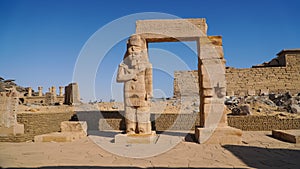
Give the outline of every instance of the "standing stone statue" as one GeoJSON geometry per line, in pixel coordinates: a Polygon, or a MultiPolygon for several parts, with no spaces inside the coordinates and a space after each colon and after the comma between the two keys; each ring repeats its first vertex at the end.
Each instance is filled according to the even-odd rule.
{"type": "Polygon", "coordinates": [[[126,134],[151,134],[150,109],[150,98],[152,98],[152,66],[148,59],[147,44],[144,38],[138,35],[133,34],[129,39],[127,43],[127,50],[122,63],[119,65],[117,77],[117,82],[124,82],[124,97],[126,125],[126,134]]]}

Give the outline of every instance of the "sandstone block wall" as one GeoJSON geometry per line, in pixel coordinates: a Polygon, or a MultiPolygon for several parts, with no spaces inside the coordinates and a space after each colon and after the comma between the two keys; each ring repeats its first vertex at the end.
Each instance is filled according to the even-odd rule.
{"type": "Polygon", "coordinates": [[[198,71],[175,71],[174,74],[174,95],[176,98],[187,97],[193,97],[191,96],[199,97],[199,86],[198,75],[198,71]]]}
{"type": "MultiPolygon", "coordinates": [[[[258,66],[254,68],[246,68],[242,69],[232,68],[226,68],[226,73],[227,95],[238,95],[243,96],[255,92],[256,95],[260,94],[261,90],[267,91],[275,93],[284,93],[288,91],[292,94],[296,94],[300,92],[300,51],[296,53],[280,53],[285,56],[280,58],[285,60],[278,63],[285,63],[285,65],[280,64],[276,66],[277,65],[258,66]]],[[[185,82],[185,81],[190,83],[197,82],[198,78],[197,71],[177,71],[174,76],[174,95],[177,96],[192,92],[186,92],[190,89],[190,85],[180,84],[180,82],[185,82]],[[194,79],[188,79],[190,78],[196,78],[194,79]]]]}
{"type": "MultiPolygon", "coordinates": [[[[300,129],[300,118],[290,119],[283,119],[276,116],[228,116],[228,125],[245,131],[270,131],[276,129],[286,130],[291,129],[300,129]]],[[[199,113],[181,114],[174,114],[168,113],[166,114],[151,114],[152,130],[160,131],[171,130],[194,130],[195,126],[200,126],[199,113]]],[[[124,112],[112,111],[102,112],[103,113],[98,112],[81,112],[79,115],[79,119],[88,122],[88,129],[91,130],[123,130],[125,129],[124,116],[123,117],[124,112]],[[80,116],[87,118],[85,119],[80,118],[80,116]]]]}
{"type": "Polygon", "coordinates": [[[263,131],[280,130],[299,129],[300,129],[300,118],[290,119],[283,119],[276,116],[229,116],[228,119],[228,125],[245,131],[263,131]]]}
{"type": "MultiPolygon", "coordinates": [[[[18,122],[24,124],[25,129],[24,134],[20,135],[0,136],[0,142],[18,142],[31,141],[35,135],[37,135],[60,131],[60,123],[63,121],[68,121],[74,113],[70,112],[68,113],[30,113],[18,114],[17,119],[18,122]]],[[[282,119],[276,116],[228,116],[228,125],[246,131],[270,131],[276,129],[284,130],[293,129],[300,129],[300,118],[290,119],[282,119]]],[[[159,131],[172,130],[194,130],[195,126],[199,126],[199,113],[191,113],[189,114],[151,114],[153,130],[159,131]]],[[[77,112],[79,119],[82,120],[87,121],[88,130],[124,130],[125,126],[123,112],[114,111],[104,112],[94,111],[96,112],[77,112]],[[105,119],[106,123],[102,123],[105,119]]]]}
{"type": "Polygon", "coordinates": [[[60,124],[62,121],[66,121],[70,120],[72,115],[73,115],[73,111],[68,113],[27,113],[17,114],[17,119],[18,123],[24,124],[24,134],[15,136],[11,135],[7,136],[0,136],[0,142],[18,142],[29,141],[33,140],[34,136],[53,132],[57,132],[60,131],[60,124]]]}
{"type": "MultiPolygon", "coordinates": [[[[230,116],[226,119],[228,119],[228,125],[245,131],[260,131],[283,130],[296,129],[300,129],[300,118],[290,119],[282,119],[276,116],[230,116]]],[[[199,126],[200,124],[199,115],[195,114],[151,114],[152,125],[152,129],[157,131],[174,130],[194,130],[195,126],[199,126]]],[[[124,117],[117,112],[106,112],[110,113],[109,118],[107,116],[100,121],[100,130],[124,130],[125,128],[124,117]],[[104,119],[107,123],[105,126],[103,122],[104,119]]]]}
{"type": "MultiPolygon", "coordinates": [[[[80,121],[87,121],[88,126],[88,130],[125,130],[125,124],[124,113],[123,111],[117,112],[119,111],[101,111],[103,112],[96,111],[92,111],[88,112],[87,111],[83,112],[77,112],[77,115],[80,121]]],[[[198,113],[180,114],[173,114],[170,113],[166,114],[151,114],[152,130],[160,131],[169,130],[194,130],[195,126],[199,126],[200,121],[198,113]]]]}
{"type": "MultiPolygon", "coordinates": [[[[31,97],[24,97],[24,104],[46,104],[47,100],[46,102],[46,96],[33,96],[31,97]]],[[[64,102],[64,96],[56,96],[55,101],[53,102],[57,103],[64,102]]]]}
{"type": "MultiPolygon", "coordinates": [[[[283,51],[278,54],[279,58],[284,58],[286,61],[278,61],[279,64],[278,67],[263,66],[259,67],[242,69],[231,68],[227,68],[226,71],[227,91],[227,95],[247,95],[249,90],[255,90],[255,94],[259,94],[261,90],[269,90],[269,93],[281,93],[289,91],[292,94],[296,94],[300,92],[300,50],[292,53],[288,51],[283,51]],[[280,63],[284,62],[283,63],[287,64],[283,66],[280,63]]],[[[277,66],[273,64],[272,66],[277,66]]]]}

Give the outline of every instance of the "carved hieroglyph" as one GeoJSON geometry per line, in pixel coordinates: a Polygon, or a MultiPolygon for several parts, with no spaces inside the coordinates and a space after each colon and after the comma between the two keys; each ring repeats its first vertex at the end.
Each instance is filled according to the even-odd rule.
{"type": "Polygon", "coordinates": [[[145,39],[138,35],[132,35],[129,39],[127,43],[127,50],[122,63],[119,65],[117,77],[117,82],[124,82],[124,101],[125,107],[126,129],[126,134],[151,134],[151,130],[150,113],[149,111],[150,107],[150,99],[152,96],[152,66],[148,58],[147,45],[145,39]]]}

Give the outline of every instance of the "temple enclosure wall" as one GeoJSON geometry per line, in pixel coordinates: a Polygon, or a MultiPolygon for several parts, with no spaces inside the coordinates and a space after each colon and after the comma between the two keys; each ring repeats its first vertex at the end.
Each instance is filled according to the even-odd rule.
{"type": "MultiPolygon", "coordinates": [[[[284,50],[279,53],[277,58],[268,63],[264,63],[263,65],[255,66],[251,68],[245,68],[241,69],[226,67],[226,78],[227,90],[226,94],[229,96],[259,95],[261,92],[276,93],[282,93],[289,92],[292,94],[296,94],[300,92],[300,50],[284,50]]],[[[174,74],[174,96],[178,97],[182,95],[191,94],[190,89],[197,90],[192,88],[193,83],[197,83],[198,79],[197,71],[176,71],[174,74]]]]}
{"type": "MultiPolygon", "coordinates": [[[[75,112],[49,113],[38,113],[27,113],[17,114],[17,119],[18,123],[24,124],[24,134],[18,135],[0,136],[0,142],[21,142],[33,140],[34,136],[37,135],[60,131],[60,122],[70,120],[74,113],[75,112]]],[[[300,129],[300,118],[289,119],[270,116],[228,116],[228,125],[246,131],[270,131],[276,129],[288,130],[289,129],[300,129]]],[[[82,120],[87,121],[88,126],[88,130],[122,130],[125,128],[124,117],[121,112],[115,111],[107,111],[101,112],[97,111],[93,112],[86,111],[84,112],[76,112],[77,116],[82,120]],[[103,123],[105,119],[106,123],[103,123]]],[[[194,130],[195,126],[199,126],[199,117],[197,113],[195,114],[151,114],[152,127],[157,131],[174,130],[178,131],[183,130],[194,130]]]]}
{"type": "Polygon", "coordinates": [[[251,90],[256,94],[260,94],[260,90],[266,90],[270,93],[284,93],[289,91],[292,94],[296,94],[300,92],[300,51],[297,53],[293,53],[284,55],[286,64],[282,66],[281,64],[277,67],[264,66],[260,66],[252,68],[241,69],[231,68],[227,68],[226,71],[227,91],[227,95],[246,95],[252,93],[251,90]]]}

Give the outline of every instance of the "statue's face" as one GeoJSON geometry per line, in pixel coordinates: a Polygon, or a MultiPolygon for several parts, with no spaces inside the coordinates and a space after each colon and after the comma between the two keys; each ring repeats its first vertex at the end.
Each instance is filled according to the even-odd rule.
{"type": "Polygon", "coordinates": [[[141,61],[142,63],[144,59],[142,55],[143,51],[143,50],[145,47],[145,43],[141,38],[139,35],[133,35],[135,36],[131,36],[128,42],[127,56],[125,60],[125,63],[129,66],[134,67],[139,66],[139,64],[141,61]]]}

